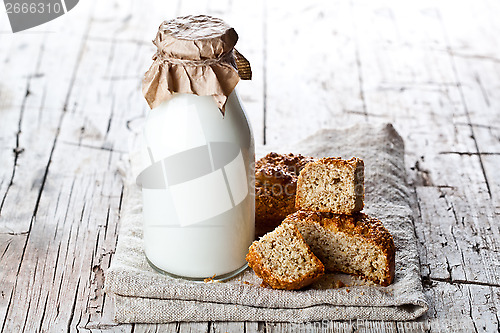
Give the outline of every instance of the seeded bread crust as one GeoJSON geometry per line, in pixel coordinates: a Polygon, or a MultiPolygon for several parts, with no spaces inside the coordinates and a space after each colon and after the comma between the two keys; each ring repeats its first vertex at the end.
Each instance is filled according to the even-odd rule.
{"type": "Polygon", "coordinates": [[[296,211],[295,206],[295,198],[298,175],[305,165],[315,159],[299,155],[295,155],[291,153],[285,155],[272,152],[267,155],[256,162],[255,171],[255,189],[256,193],[255,202],[255,228],[257,237],[262,236],[279,225],[287,215],[296,211]]]}
{"type": "Polygon", "coordinates": [[[338,214],[351,214],[362,211],[364,204],[364,163],[361,159],[354,157],[349,160],[345,160],[337,157],[326,157],[308,164],[301,170],[297,180],[297,188],[295,206],[296,210],[304,210],[324,212],[330,212],[338,214]]]}
{"type": "MultiPolygon", "coordinates": [[[[311,257],[311,263],[316,269],[303,275],[299,278],[293,279],[288,276],[279,276],[276,271],[270,268],[265,259],[264,255],[259,247],[260,243],[265,241],[278,242],[287,242],[288,239],[284,239],[280,232],[283,224],[271,232],[267,234],[259,240],[254,242],[250,247],[246,259],[250,267],[254,270],[255,274],[263,280],[263,285],[267,285],[275,289],[280,289],[291,290],[300,289],[312,283],[321,277],[324,273],[325,269],[322,263],[311,251],[295,225],[291,224],[285,224],[286,226],[291,228],[293,232],[292,238],[296,238],[307,250],[307,254],[311,257]]],[[[279,263],[271,263],[275,266],[279,266],[279,263]]],[[[282,256],[286,256],[285,252],[282,256]]]]}
{"type": "MultiPolygon", "coordinates": [[[[325,213],[305,211],[297,211],[286,218],[282,223],[292,223],[298,226],[307,243],[314,251],[315,249],[311,242],[318,242],[318,240],[312,239],[308,239],[305,232],[302,232],[300,227],[301,223],[313,223],[322,228],[330,233],[341,233],[350,238],[360,237],[382,252],[386,263],[383,269],[383,278],[379,278],[362,274],[344,271],[344,273],[358,275],[382,285],[387,286],[393,282],[395,271],[395,248],[392,236],[380,221],[363,213],[359,213],[352,215],[340,215],[329,213],[325,213]]],[[[316,254],[322,261],[325,265],[326,270],[332,270],[328,265],[328,261],[323,259],[320,253],[321,249],[316,254]]]]}

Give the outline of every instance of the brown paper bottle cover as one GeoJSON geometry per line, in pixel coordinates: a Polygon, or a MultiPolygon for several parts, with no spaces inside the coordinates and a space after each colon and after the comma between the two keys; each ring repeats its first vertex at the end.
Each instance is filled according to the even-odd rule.
{"type": "Polygon", "coordinates": [[[179,17],[169,21],[163,22],[159,27],[157,35],[153,42],[158,49],[153,58],[153,63],[144,76],[142,89],[149,106],[153,108],[170,99],[177,93],[190,93],[202,96],[212,96],[223,114],[227,98],[234,89],[240,79],[251,79],[251,69],[249,63],[234,47],[238,39],[236,31],[220,19],[204,15],[179,17]]]}

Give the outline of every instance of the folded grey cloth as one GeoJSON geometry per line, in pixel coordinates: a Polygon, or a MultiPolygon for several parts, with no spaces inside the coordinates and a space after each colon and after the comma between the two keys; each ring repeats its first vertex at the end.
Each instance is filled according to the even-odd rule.
{"type": "Polygon", "coordinates": [[[294,291],[274,290],[260,286],[260,280],[250,268],[237,277],[225,282],[198,283],[173,278],[159,274],[150,267],[145,258],[142,248],[141,195],[129,166],[126,178],[120,231],[116,252],[109,268],[105,274],[105,291],[115,297],[115,320],[119,322],[164,323],[176,321],[244,321],[305,322],[309,321],[365,319],[370,320],[413,320],[427,311],[428,305],[422,290],[411,206],[412,197],[406,183],[403,140],[391,125],[380,126],[358,125],[352,128],[343,130],[323,130],[284,151],[319,157],[327,156],[360,157],[365,161],[365,212],[381,220],[393,236],[396,248],[396,271],[394,283],[387,287],[365,284],[354,278],[338,274],[330,274],[306,290],[294,291]],[[343,281],[348,287],[334,288],[336,279],[343,281]]]}

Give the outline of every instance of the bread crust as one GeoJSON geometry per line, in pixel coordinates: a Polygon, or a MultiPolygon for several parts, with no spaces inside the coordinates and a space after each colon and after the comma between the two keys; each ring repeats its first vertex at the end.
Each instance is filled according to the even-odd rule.
{"type": "MultiPolygon", "coordinates": [[[[343,159],[339,157],[325,157],[312,162],[304,167],[301,171],[297,179],[297,186],[295,206],[295,210],[313,210],[323,212],[332,212],[338,214],[351,214],[359,212],[364,208],[364,160],[354,157],[348,160],[343,159]],[[353,178],[354,194],[349,205],[343,205],[335,210],[326,207],[323,209],[314,209],[307,203],[306,196],[308,189],[304,185],[307,181],[310,172],[320,165],[324,165],[330,168],[339,170],[346,169],[353,178]]],[[[338,193],[344,196],[349,193],[338,193]]]]}
{"type": "MultiPolygon", "coordinates": [[[[261,252],[258,251],[258,244],[261,240],[253,242],[249,249],[246,259],[250,267],[254,270],[255,274],[263,280],[263,284],[275,289],[293,290],[302,288],[309,285],[321,277],[324,273],[325,269],[323,264],[312,252],[307,246],[304,239],[295,225],[291,225],[295,237],[299,238],[307,248],[307,252],[311,257],[314,264],[317,268],[315,271],[309,273],[301,278],[294,280],[290,280],[282,279],[276,275],[264,265],[264,259],[261,252]]],[[[266,237],[270,237],[269,233],[266,237]]]]}
{"type": "Polygon", "coordinates": [[[286,216],[296,211],[295,206],[295,197],[297,185],[297,179],[300,172],[306,164],[314,160],[314,158],[303,156],[299,154],[295,155],[291,153],[287,154],[280,154],[272,152],[256,162],[255,169],[255,221],[256,237],[261,236],[272,230],[280,224],[286,216]]]}
{"type": "Polygon", "coordinates": [[[385,286],[387,286],[393,282],[395,271],[395,247],[392,235],[388,231],[379,220],[363,213],[358,213],[351,215],[327,213],[323,212],[297,211],[286,218],[283,223],[294,223],[301,222],[316,223],[327,230],[335,233],[340,232],[352,237],[357,236],[362,238],[376,247],[383,253],[386,259],[387,265],[384,270],[384,278],[380,280],[366,276],[363,277],[385,286]]]}

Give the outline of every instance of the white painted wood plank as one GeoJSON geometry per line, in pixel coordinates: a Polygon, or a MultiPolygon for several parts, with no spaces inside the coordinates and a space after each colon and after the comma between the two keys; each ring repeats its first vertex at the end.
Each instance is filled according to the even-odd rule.
{"type": "Polygon", "coordinates": [[[485,2],[475,5],[469,2],[464,2],[454,8],[454,15],[450,15],[449,11],[443,11],[442,18],[444,31],[447,37],[448,45],[447,50],[453,60],[456,72],[456,76],[460,78],[463,101],[467,108],[468,118],[459,124],[462,130],[473,131],[477,147],[475,151],[459,152],[477,154],[481,162],[483,175],[487,183],[489,195],[497,212],[500,205],[500,176],[495,171],[500,150],[500,114],[497,110],[500,106],[499,84],[500,60],[499,43],[496,37],[497,33],[500,29],[500,25],[494,13],[498,8],[498,4],[494,2],[485,2]],[[464,29],[462,22],[465,18],[469,22],[468,29],[464,29]]]}
{"type": "Polygon", "coordinates": [[[337,3],[320,1],[306,2],[291,1],[285,6],[279,2],[269,2],[267,7],[266,76],[266,143],[276,145],[305,138],[321,128],[330,127],[347,127],[357,120],[366,121],[364,97],[360,89],[360,81],[356,42],[353,36],[353,22],[349,3],[345,2],[337,3]]]}
{"type": "MultiPolygon", "coordinates": [[[[138,333],[151,333],[172,332],[178,332],[179,330],[179,324],[175,323],[172,323],[168,324],[133,324],[133,332],[138,333]]],[[[124,326],[126,325],[122,325],[120,326],[124,326]]]]}
{"type": "Polygon", "coordinates": [[[237,332],[244,332],[245,330],[245,323],[243,322],[212,322],[210,326],[209,332],[212,333],[237,332]]]}
{"type": "MultiPolygon", "coordinates": [[[[407,140],[407,162],[413,182],[421,186],[417,190],[422,216],[415,223],[420,242],[422,269],[424,276],[432,281],[455,281],[466,288],[470,282],[474,287],[471,294],[475,297],[489,288],[498,288],[497,271],[499,267],[495,238],[487,236],[496,228],[491,207],[490,202],[479,204],[488,199],[487,185],[481,173],[481,166],[478,157],[446,153],[447,150],[458,151],[474,151],[476,147],[475,133],[468,128],[458,129],[456,123],[471,123],[461,88],[465,86],[457,74],[456,67],[448,54],[442,50],[447,49],[448,43],[442,25],[440,10],[432,6],[413,3],[408,6],[376,7],[380,4],[360,8],[361,20],[365,21],[378,12],[394,22],[394,29],[377,30],[385,25],[376,22],[363,32],[367,47],[361,51],[363,68],[367,71],[365,85],[368,110],[378,109],[392,115],[393,122],[407,140]],[[390,88],[377,91],[377,84],[390,88]],[[385,38],[386,48],[382,47],[385,38]]],[[[464,312],[468,304],[466,296],[455,293],[451,296],[431,297],[431,306],[437,310],[428,314],[424,319],[433,323],[436,331],[448,331],[449,326],[439,330],[439,325],[451,318],[454,329],[459,318],[466,321],[465,331],[473,331],[478,324],[478,316],[473,312],[464,312]],[[452,309],[442,304],[448,302],[462,303],[452,309]]],[[[490,302],[490,322],[493,326],[498,325],[498,303],[490,302]]],[[[488,331],[484,328],[478,331],[488,331]]]]}
{"type": "MultiPolygon", "coordinates": [[[[21,137],[21,131],[26,129],[27,124],[36,123],[34,116],[32,122],[23,122],[24,114],[36,112],[36,109],[30,109],[27,105],[30,98],[30,85],[33,80],[31,74],[37,71],[37,62],[43,52],[41,40],[33,35],[22,35],[15,39],[11,34],[2,37],[5,43],[0,45],[0,70],[2,74],[2,80],[0,84],[0,113],[2,121],[0,123],[0,145],[2,149],[0,153],[0,230],[7,232],[26,231],[26,226],[29,221],[29,215],[24,219],[19,228],[8,222],[7,212],[2,208],[12,202],[18,202],[19,198],[12,199],[12,194],[8,197],[11,189],[16,187],[14,181],[18,182],[22,177],[14,178],[18,169],[17,165],[22,163],[22,153],[26,145],[25,136],[21,137]]],[[[48,126],[53,127],[49,119],[48,126]]],[[[16,185],[23,187],[21,182],[16,185]]],[[[44,135],[49,134],[44,131],[44,135]]],[[[28,213],[24,210],[23,214],[28,213]]]]}
{"type": "Polygon", "coordinates": [[[12,209],[3,211],[0,218],[0,230],[7,230],[13,232],[26,232],[31,222],[31,216],[36,205],[52,146],[53,139],[56,134],[59,120],[66,107],[67,92],[72,88],[75,64],[77,63],[81,43],[88,20],[88,14],[81,13],[81,24],[64,29],[64,21],[55,20],[51,27],[55,32],[42,33],[38,34],[32,33],[9,35],[11,43],[6,46],[2,72],[1,96],[4,119],[0,126],[0,136],[10,143],[2,151],[2,164],[9,161],[2,170],[15,177],[2,177],[4,192],[0,187],[0,197],[4,205],[12,208],[20,201],[32,209],[12,209]]]}
{"type": "MultiPolygon", "coordinates": [[[[3,184],[12,184],[1,194],[3,203],[0,216],[0,232],[11,236],[8,251],[0,260],[3,297],[0,298],[0,317],[4,327],[10,327],[10,324],[21,325],[25,322],[11,312],[18,308],[16,304],[19,300],[16,293],[18,286],[33,283],[31,271],[21,274],[21,262],[27,255],[27,243],[33,226],[36,222],[36,215],[43,189],[50,191],[55,189],[45,188],[45,175],[50,166],[50,160],[54,139],[57,135],[58,122],[64,111],[64,101],[72,83],[73,69],[78,61],[79,45],[86,26],[84,15],[82,24],[66,30],[59,35],[51,33],[29,33],[10,35],[10,43],[1,45],[7,47],[2,67],[2,95],[8,99],[3,99],[2,114],[17,114],[18,120],[6,116],[1,124],[16,131],[15,141],[8,143],[1,153],[17,151],[17,160],[9,166],[10,176],[6,178],[2,177],[3,184]],[[59,71],[54,70],[51,50],[65,47],[69,47],[60,53],[64,64],[59,71]]],[[[64,22],[54,22],[50,29],[61,28],[64,22]]],[[[32,306],[25,298],[21,298],[24,305],[32,306]]],[[[2,135],[11,136],[10,131],[1,131],[2,135]]],[[[36,250],[42,255],[46,248],[36,250]]]]}
{"type": "MultiPolygon", "coordinates": [[[[43,327],[65,327],[85,325],[82,313],[89,318],[100,313],[103,301],[102,288],[103,280],[101,263],[107,266],[116,242],[116,209],[120,198],[121,184],[118,176],[112,171],[109,176],[116,180],[114,190],[119,192],[113,196],[108,191],[113,192],[113,185],[104,179],[101,183],[95,173],[85,173],[85,166],[97,155],[91,149],[82,155],[71,146],[60,149],[67,153],[61,158],[70,164],[66,168],[58,167],[57,162],[48,158],[49,162],[56,170],[56,180],[48,178],[43,198],[40,202],[41,217],[33,228],[33,235],[29,240],[20,275],[28,278],[35,267],[34,281],[20,278],[17,282],[12,305],[26,299],[21,306],[9,306],[10,315],[3,328],[17,327],[25,322],[34,330],[43,327]],[[84,173],[98,189],[101,185],[106,188],[103,192],[100,188],[95,198],[103,203],[104,209],[95,211],[95,215],[103,219],[87,231],[96,239],[79,236],[78,240],[88,248],[79,259],[84,261],[83,275],[75,266],[75,260],[78,233],[81,222],[85,219],[84,212],[92,212],[91,200],[84,196],[79,201],[84,207],[71,212],[79,216],[72,219],[70,212],[60,213],[69,208],[72,196],[73,185],[79,190],[85,190],[85,182],[71,181],[71,175],[84,173]],[[103,195],[114,202],[115,208],[106,207],[106,200],[101,200],[103,195]],[[50,266],[50,262],[57,264],[60,259],[61,267],[50,266]],[[110,233],[103,229],[109,221],[110,233]],[[47,283],[48,276],[53,276],[52,284],[47,283]],[[60,177],[64,172],[68,172],[68,178],[60,177]],[[51,212],[43,203],[52,205],[51,212]],[[61,202],[69,198],[67,206],[61,202]],[[54,224],[51,218],[61,223],[54,224]],[[88,279],[81,279],[86,274],[88,279]],[[66,296],[60,298],[61,292],[66,296]],[[46,251],[38,251],[39,247],[46,251]],[[64,311],[64,315],[60,315],[60,311],[64,311]],[[55,188],[49,188],[55,183],[55,188]]],[[[67,44],[68,50],[73,50],[76,54],[81,49],[77,46],[82,43],[82,35],[74,34],[75,45],[67,44]]],[[[56,96],[64,101],[72,90],[61,85],[61,91],[55,92],[56,96]]],[[[55,119],[46,118],[50,125],[60,126],[61,115],[55,119]]],[[[76,70],[60,71],[64,80],[64,73],[74,76],[79,75],[76,70]]],[[[68,135],[63,132],[62,137],[77,136],[74,141],[78,141],[79,130],[68,135]]],[[[116,165],[116,161],[111,158],[111,153],[102,151],[110,157],[104,158],[105,163],[109,161],[116,165]]],[[[53,69],[58,62],[50,63],[41,66],[47,66],[47,70],[53,69]]],[[[77,62],[79,58],[75,53],[70,60],[77,62]]],[[[49,147],[56,144],[53,139],[46,143],[49,147]]],[[[63,53],[61,62],[71,66],[72,62],[65,62],[63,53]]],[[[109,165],[105,164],[97,169],[107,170],[109,165]]],[[[57,102],[57,98],[50,98],[50,102],[57,102]]],[[[64,104],[58,111],[62,115],[64,104]]],[[[57,87],[55,82],[51,88],[57,87]]],[[[63,38],[59,43],[66,42],[63,38]]],[[[53,131],[57,138],[58,132],[53,131]]],[[[88,72],[83,72],[85,78],[88,72]]],[[[77,127],[83,127],[81,122],[77,127]]],[[[85,21],[81,26],[85,28],[85,21]]],[[[70,125],[63,127],[70,129],[70,125]]],[[[43,141],[37,140],[41,145],[43,141]]],[[[17,270],[12,270],[13,275],[17,270]]],[[[64,143],[59,144],[64,147],[64,143]]]]}
{"type": "Polygon", "coordinates": [[[183,333],[204,333],[209,331],[211,324],[212,323],[198,322],[194,322],[190,323],[186,322],[182,322],[178,324],[178,332],[183,333]]]}
{"type": "Polygon", "coordinates": [[[263,322],[245,322],[245,330],[243,331],[250,333],[264,333],[265,331],[265,323],[263,322]]]}
{"type": "MultiPolygon", "coordinates": [[[[119,176],[105,172],[108,160],[113,153],[82,148],[76,151],[73,147],[62,146],[56,151],[52,161],[56,173],[50,171],[47,182],[59,190],[51,192],[47,191],[41,200],[38,218],[31,231],[19,274],[23,278],[17,281],[13,299],[14,306],[9,308],[5,329],[16,331],[25,325],[28,331],[84,327],[88,318],[101,310],[99,306],[94,306],[92,299],[102,297],[102,287],[103,281],[101,263],[107,264],[112,253],[104,251],[113,247],[115,243],[114,235],[108,234],[106,228],[117,222],[117,209],[119,205],[122,186],[119,176]]],[[[116,163],[116,153],[110,159],[116,163]]]]}
{"type": "Polygon", "coordinates": [[[419,207],[423,224],[417,229],[417,234],[422,241],[422,249],[425,253],[422,269],[426,277],[431,279],[484,284],[500,285],[498,278],[500,263],[498,259],[498,237],[489,237],[487,229],[496,228],[494,221],[495,217],[491,209],[485,208],[481,209],[467,197],[460,199],[450,189],[440,189],[432,187],[418,187],[417,192],[419,199],[419,207]]]}
{"type": "Polygon", "coordinates": [[[491,332],[497,330],[497,315],[495,308],[491,306],[490,300],[497,296],[498,290],[471,285],[452,284],[439,282],[433,282],[426,291],[428,297],[436,300],[433,305],[429,310],[426,322],[431,332],[448,332],[452,331],[473,332],[491,332]],[[447,313],[447,316],[440,316],[439,313],[447,313]]]}

